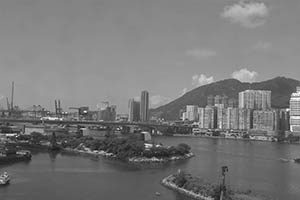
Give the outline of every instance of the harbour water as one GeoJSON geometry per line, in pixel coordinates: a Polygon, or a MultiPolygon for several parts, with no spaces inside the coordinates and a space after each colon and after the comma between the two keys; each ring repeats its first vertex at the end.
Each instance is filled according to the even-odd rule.
{"type": "Polygon", "coordinates": [[[0,172],[8,171],[12,178],[10,186],[0,187],[0,200],[47,200],[60,199],[81,200],[85,199],[94,200],[98,199],[113,200],[182,200],[186,198],[176,194],[160,185],[161,179],[181,169],[212,182],[220,182],[220,167],[226,164],[229,168],[227,183],[230,187],[245,190],[250,189],[273,199],[284,200],[291,200],[300,199],[300,165],[292,162],[283,162],[282,159],[289,159],[300,157],[300,145],[271,143],[272,142],[243,141],[203,138],[181,137],[157,137],[154,142],[161,142],[165,145],[175,145],[182,142],[189,144],[196,156],[187,160],[165,166],[156,166],[139,168],[114,161],[103,159],[94,159],[77,156],[43,153],[33,153],[31,162],[25,163],[18,163],[4,166],[0,166],[0,172]],[[160,196],[156,196],[156,192],[160,192],[160,196]]]}

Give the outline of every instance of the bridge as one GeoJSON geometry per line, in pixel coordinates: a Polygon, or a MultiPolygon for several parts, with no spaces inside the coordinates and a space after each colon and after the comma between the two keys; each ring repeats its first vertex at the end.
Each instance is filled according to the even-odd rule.
{"type": "Polygon", "coordinates": [[[83,120],[79,121],[75,120],[52,120],[30,119],[26,119],[4,118],[0,118],[0,123],[21,123],[42,124],[63,125],[99,125],[108,127],[109,130],[113,127],[128,127],[140,127],[145,128],[150,130],[150,132],[155,131],[159,129],[163,130],[167,130],[175,133],[179,133],[183,131],[191,133],[191,127],[182,126],[178,125],[158,124],[159,123],[138,122],[129,122],[107,121],[89,121],[83,120]]]}

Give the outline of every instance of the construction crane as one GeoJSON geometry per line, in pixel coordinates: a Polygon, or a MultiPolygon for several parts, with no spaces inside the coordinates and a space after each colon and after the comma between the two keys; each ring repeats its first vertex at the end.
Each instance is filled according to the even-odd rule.
{"type": "Polygon", "coordinates": [[[14,108],[14,101],[13,103],[14,99],[14,81],[12,82],[12,86],[11,99],[11,112],[13,112],[14,108]]]}
{"type": "Polygon", "coordinates": [[[12,86],[11,97],[11,103],[9,103],[9,101],[8,97],[6,98],[7,102],[7,106],[8,116],[11,116],[13,114],[14,106],[14,99],[13,101],[14,97],[14,82],[12,82],[12,86]]]}
{"type": "Polygon", "coordinates": [[[60,100],[55,100],[55,113],[57,117],[62,117],[62,110],[60,100]]]}

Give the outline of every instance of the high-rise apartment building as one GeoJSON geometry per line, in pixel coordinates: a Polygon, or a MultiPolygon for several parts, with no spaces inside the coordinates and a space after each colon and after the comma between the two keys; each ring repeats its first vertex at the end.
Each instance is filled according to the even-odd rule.
{"type": "Polygon", "coordinates": [[[253,119],[253,111],[251,109],[247,109],[239,108],[238,110],[238,114],[239,128],[237,129],[244,130],[248,130],[252,128],[253,127],[252,123],[253,119]]]}
{"type": "Polygon", "coordinates": [[[261,90],[247,90],[239,93],[239,108],[251,109],[262,110],[266,110],[271,109],[271,91],[261,90]]]}
{"type": "Polygon", "coordinates": [[[239,129],[239,112],[238,108],[231,108],[231,107],[226,109],[227,111],[227,129],[232,129],[236,130],[239,129]]]}
{"type": "Polygon", "coordinates": [[[209,95],[207,98],[207,106],[214,106],[214,96],[213,95],[209,95]]]}
{"type": "Polygon", "coordinates": [[[228,97],[225,95],[221,97],[221,104],[224,105],[225,108],[229,107],[228,106],[228,97]]]}
{"type": "Polygon", "coordinates": [[[229,98],[231,99],[228,99],[228,107],[234,108],[238,107],[238,103],[237,99],[233,98],[229,98]]]}
{"type": "Polygon", "coordinates": [[[278,125],[277,121],[278,119],[277,114],[275,110],[255,110],[253,113],[253,129],[258,130],[270,131],[274,131],[277,130],[278,125]]]}
{"type": "Polygon", "coordinates": [[[218,105],[222,103],[222,96],[218,95],[217,94],[214,98],[214,105],[218,105]]]}
{"type": "Polygon", "coordinates": [[[200,128],[204,128],[204,116],[205,112],[203,107],[199,107],[198,110],[199,125],[200,128]]]}
{"type": "Polygon", "coordinates": [[[140,102],[133,100],[135,99],[130,99],[128,103],[129,112],[128,115],[128,121],[132,122],[136,122],[140,120],[140,102]]]}
{"type": "Polygon", "coordinates": [[[217,110],[217,128],[220,129],[235,129],[235,130],[239,129],[239,112],[238,108],[231,108],[233,107],[224,108],[222,104],[222,107],[218,107],[217,110]]]}
{"type": "Polygon", "coordinates": [[[290,130],[290,113],[289,109],[282,109],[280,110],[279,111],[279,124],[278,129],[281,131],[285,131],[290,130]]]}
{"type": "Polygon", "coordinates": [[[300,86],[297,88],[295,93],[292,93],[290,100],[290,131],[292,132],[296,132],[300,133],[300,86]]]}
{"type": "Polygon", "coordinates": [[[208,107],[203,108],[199,108],[198,111],[199,115],[199,127],[201,128],[212,129],[216,128],[217,120],[217,113],[215,108],[207,106],[208,107]]]}
{"type": "Polygon", "coordinates": [[[115,121],[116,117],[116,106],[114,105],[109,106],[109,105],[108,103],[106,107],[102,107],[98,112],[98,120],[109,121],[115,121]]]}
{"type": "Polygon", "coordinates": [[[141,94],[140,111],[140,119],[142,122],[146,122],[149,121],[149,95],[148,91],[142,91],[141,94]]]}
{"type": "Polygon", "coordinates": [[[217,128],[220,129],[227,129],[227,109],[222,105],[223,106],[218,106],[217,109],[217,128]]]}
{"type": "Polygon", "coordinates": [[[186,116],[189,121],[198,121],[198,106],[196,105],[187,105],[186,108],[186,116]]]}

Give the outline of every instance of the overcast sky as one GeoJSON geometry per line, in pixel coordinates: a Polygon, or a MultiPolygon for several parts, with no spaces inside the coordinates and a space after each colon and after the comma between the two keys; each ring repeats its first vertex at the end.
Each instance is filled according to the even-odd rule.
{"type": "Polygon", "coordinates": [[[60,99],[63,107],[88,105],[95,109],[97,103],[107,100],[117,105],[119,113],[127,113],[128,98],[139,96],[142,90],[149,90],[152,107],[165,103],[200,85],[232,77],[249,82],[265,80],[278,76],[300,79],[300,37],[300,0],[235,1],[231,0],[0,0],[0,88],[1,106],[6,107],[6,96],[10,97],[11,82],[15,80],[15,104],[25,108],[36,103],[54,110],[54,99],[60,99]]]}

